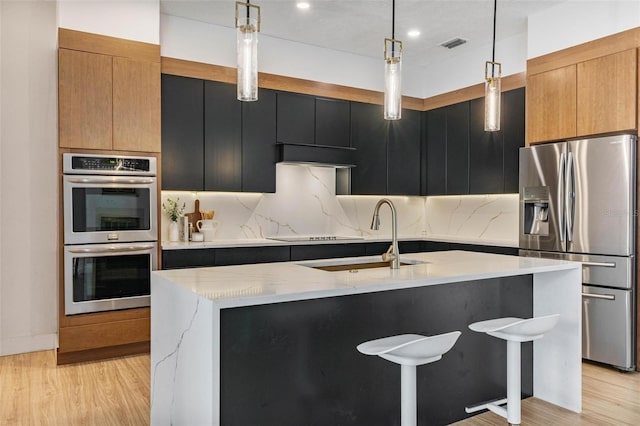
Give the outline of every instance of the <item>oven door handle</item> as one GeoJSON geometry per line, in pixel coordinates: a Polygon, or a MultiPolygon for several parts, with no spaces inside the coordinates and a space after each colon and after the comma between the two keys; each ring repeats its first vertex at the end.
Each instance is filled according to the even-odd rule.
{"type": "Polygon", "coordinates": [[[107,184],[112,183],[135,184],[151,184],[155,182],[155,178],[142,177],[137,177],[133,176],[129,177],[115,176],[104,177],[100,176],[92,176],[88,177],[67,177],[66,180],[71,183],[88,184],[107,184]]]}
{"type": "Polygon", "coordinates": [[[133,246],[119,247],[93,248],[85,248],[69,249],[70,253],[79,254],[88,253],[86,254],[101,253],[112,253],[129,252],[147,250],[153,249],[155,245],[131,245],[133,246]]]}

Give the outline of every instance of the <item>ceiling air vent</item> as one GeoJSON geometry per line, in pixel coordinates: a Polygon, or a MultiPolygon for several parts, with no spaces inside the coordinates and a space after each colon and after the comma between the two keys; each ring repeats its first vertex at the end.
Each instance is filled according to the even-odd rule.
{"type": "Polygon", "coordinates": [[[446,41],[441,43],[440,45],[449,49],[451,49],[466,43],[468,41],[467,40],[460,38],[457,37],[446,41]]]}

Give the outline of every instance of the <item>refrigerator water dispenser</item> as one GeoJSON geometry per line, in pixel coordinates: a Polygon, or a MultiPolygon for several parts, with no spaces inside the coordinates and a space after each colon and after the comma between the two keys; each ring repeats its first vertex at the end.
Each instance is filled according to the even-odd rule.
{"type": "Polygon", "coordinates": [[[529,235],[538,235],[549,236],[549,210],[548,187],[526,187],[523,192],[523,233],[529,235]]]}

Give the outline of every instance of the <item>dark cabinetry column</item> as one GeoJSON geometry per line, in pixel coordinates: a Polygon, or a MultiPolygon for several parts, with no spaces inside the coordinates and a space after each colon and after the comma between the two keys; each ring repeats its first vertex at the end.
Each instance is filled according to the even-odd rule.
{"type": "Polygon", "coordinates": [[[311,96],[285,92],[277,92],[277,142],[282,143],[313,144],[315,136],[315,98],[311,96]]]}
{"type": "Polygon", "coordinates": [[[162,173],[162,189],[169,190],[202,190],[204,186],[204,171],[202,162],[204,150],[203,137],[204,133],[203,119],[204,103],[203,96],[204,84],[203,80],[169,75],[162,75],[162,173]]]}
{"type": "Polygon", "coordinates": [[[277,152],[276,143],[276,92],[266,89],[260,89],[258,102],[242,102],[242,190],[249,192],[259,192],[274,193],[275,189],[277,152]]]}
{"type": "Polygon", "coordinates": [[[464,102],[446,107],[447,114],[447,170],[446,174],[447,178],[447,194],[451,195],[464,194],[469,194],[469,106],[468,102],[464,102]]]}
{"type": "Polygon", "coordinates": [[[426,112],[426,159],[422,159],[426,162],[426,192],[422,195],[447,195],[446,171],[447,143],[447,114],[445,108],[439,108],[426,112]]]}
{"type": "MultiPolygon", "coordinates": [[[[470,101],[470,125],[469,129],[470,135],[469,160],[469,193],[473,194],[496,193],[503,192],[504,186],[503,159],[503,131],[491,132],[484,131],[484,119],[485,105],[484,98],[480,98],[470,101]]],[[[504,116],[502,120],[504,123],[504,116]]]]}
{"type": "Polygon", "coordinates": [[[420,195],[420,159],[421,155],[420,132],[420,120],[421,112],[412,110],[403,110],[401,120],[389,122],[389,132],[387,153],[388,157],[387,163],[388,168],[387,173],[387,194],[394,195],[420,195]]]}
{"type": "Polygon", "coordinates": [[[353,102],[351,106],[351,137],[352,145],[356,150],[356,167],[351,170],[351,193],[363,195],[386,194],[387,186],[387,154],[386,139],[387,123],[383,118],[383,106],[377,105],[353,102]]]}
{"type": "Polygon", "coordinates": [[[315,105],[315,115],[316,119],[315,126],[315,144],[322,145],[348,147],[350,146],[350,103],[347,101],[332,99],[316,98],[315,105]]]}
{"type": "Polygon", "coordinates": [[[204,101],[205,109],[204,152],[205,190],[218,191],[241,191],[242,148],[241,133],[241,104],[236,98],[236,89],[233,85],[205,80],[204,101]]]}
{"type": "Polygon", "coordinates": [[[519,193],[519,187],[518,181],[519,177],[519,149],[525,146],[525,88],[521,88],[503,93],[502,102],[502,110],[501,115],[503,127],[504,167],[504,193],[519,193]]]}

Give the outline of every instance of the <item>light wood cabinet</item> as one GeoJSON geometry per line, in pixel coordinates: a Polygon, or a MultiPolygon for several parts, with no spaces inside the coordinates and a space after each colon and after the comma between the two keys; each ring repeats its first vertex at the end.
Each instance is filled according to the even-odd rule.
{"type": "Polygon", "coordinates": [[[567,138],[576,136],[576,65],[571,65],[527,77],[526,96],[526,127],[527,143],[533,143],[567,138]]]}
{"type": "Polygon", "coordinates": [[[118,57],[113,57],[113,149],[127,151],[160,152],[161,130],[160,119],[161,115],[160,86],[160,63],[147,62],[118,57]]]}
{"type": "Polygon", "coordinates": [[[526,123],[527,142],[531,144],[542,142],[607,133],[633,130],[637,129],[638,110],[637,105],[637,83],[638,61],[636,48],[554,69],[527,76],[526,123]]]}
{"type": "Polygon", "coordinates": [[[610,132],[636,129],[637,57],[637,49],[632,49],[577,64],[577,135],[582,136],[610,132]]]}
{"type": "Polygon", "coordinates": [[[70,50],[59,49],[59,94],[59,147],[72,148],[112,149],[112,60],[110,56],[70,50]]]}
{"type": "Polygon", "coordinates": [[[59,49],[59,148],[76,148],[102,150],[160,152],[160,63],[133,60],[128,58],[64,49],[59,49]]]}

